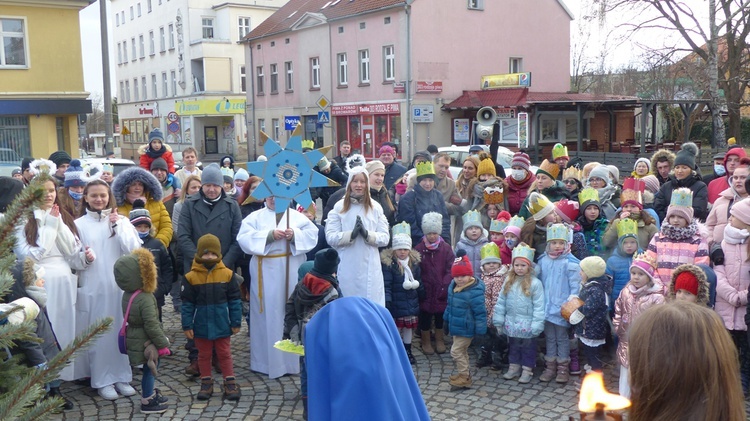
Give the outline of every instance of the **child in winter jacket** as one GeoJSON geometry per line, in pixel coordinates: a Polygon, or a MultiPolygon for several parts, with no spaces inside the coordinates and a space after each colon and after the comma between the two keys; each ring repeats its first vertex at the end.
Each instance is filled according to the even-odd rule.
{"type": "Polygon", "coordinates": [[[621,291],[630,280],[630,268],[634,254],[644,251],[638,247],[637,232],[637,224],[635,220],[627,218],[618,221],[616,225],[616,229],[618,237],[617,247],[612,254],[607,260],[606,267],[606,273],[612,277],[614,284],[611,290],[610,310],[613,310],[614,303],[621,291]]]}
{"type": "Polygon", "coordinates": [[[147,364],[146,349],[149,345],[153,345],[158,351],[158,357],[170,355],[169,342],[161,326],[158,315],[158,308],[154,293],[157,289],[157,269],[154,261],[154,257],[147,249],[141,248],[135,250],[130,254],[121,257],[114,263],[114,276],[118,287],[124,291],[122,299],[122,310],[127,319],[128,325],[126,343],[128,358],[132,366],[143,365],[143,371],[141,386],[142,390],[141,407],[141,412],[147,414],[159,414],[167,411],[166,399],[154,387],[158,358],[153,364],[147,364]]]}
{"type": "Polygon", "coordinates": [[[571,233],[571,239],[570,244],[571,252],[577,259],[581,260],[589,256],[588,249],[585,242],[585,237],[582,231],[582,227],[578,224],[577,219],[579,212],[579,202],[566,199],[562,199],[554,204],[554,214],[557,215],[554,223],[565,223],[569,228],[571,233]]]}
{"type": "Polygon", "coordinates": [[[524,225],[525,221],[522,217],[516,215],[509,220],[508,225],[504,228],[502,233],[504,238],[504,240],[499,244],[501,256],[502,264],[506,265],[510,265],[512,260],[512,252],[517,245],[521,242],[521,231],[524,225]]]}
{"type": "Polygon", "coordinates": [[[507,227],[511,218],[510,214],[506,211],[501,211],[498,215],[496,219],[491,220],[488,228],[489,234],[489,241],[495,243],[499,247],[501,247],[504,240],[503,229],[507,227]]]}
{"type": "Polygon", "coordinates": [[[420,285],[421,274],[420,267],[421,258],[418,252],[412,249],[411,236],[411,230],[408,224],[403,222],[393,227],[392,248],[381,251],[381,259],[384,282],[386,307],[393,317],[404,344],[410,364],[417,363],[411,351],[413,332],[418,326],[419,304],[418,289],[420,285]]]}
{"type": "Polygon", "coordinates": [[[421,228],[425,234],[423,238],[414,248],[421,256],[420,269],[423,287],[419,291],[420,308],[419,323],[422,352],[426,355],[433,355],[436,351],[441,354],[446,352],[443,329],[444,324],[443,315],[447,304],[448,288],[452,279],[451,268],[455,256],[449,244],[440,235],[442,228],[442,214],[435,212],[429,212],[423,216],[421,228]],[[435,349],[432,345],[431,330],[433,319],[435,327],[435,349]]]}
{"type": "Polygon", "coordinates": [[[601,347],[605,344],[608,324],[609,296],[613,279],[605,273],[606,265],[603,259],[597,256],[592,256],[580,261],[582,287],[578,297],[585,303],[572,313],[569,322],[574,325],[575,335],[579,340],[588,364],[585,371],[595,371],[602,372],[603,364],[599,356],[601,347]]]}
{"type": "Polygon", "coordinates": [[[692,205],[692,191],[687,188],[680,188],[673,191],[670,204],[667,210],[665,219],[662,223],[661,230],[658,234],[654,236],[648,246],[647,252],[650,258],[656,261],[656,275],[659,279],[659,283],[665,288],[670,283],[672,272],[679,264],[688,263],[699,265],[710,265],[707,241],[707,232],[704,226],[694,219],[694,209],[692,205]]]}
{"type": "Polygon", "coordinates": [[[590,255],[603,257],[607,255],[607,250],[602,243],[602,239],[609,223],[601,211],[601,207],[597,190],[588,186],[579,193],[579,204],[580,202],[578,222],[581,225],[587,249],[590,255]]]}
{"type": "Polygon", "coordinates": [[[146,249],[152,253],[157,270],[157,283],[156,290],[152,293],[156,299],[158,310],[159,321],[162,322],[162,308],[165,303],[165,297],[172,289],[173,270],[172,259],[167,250],[161,242],[153,236],[152,227],[152,223],[149,211],[145,208],[145,204],[141,199],[136,199],[133,204],[133,209],[130,211],[129,216],[131,223],[136,229],[143,244],[142,248],[146,249]]]}
{"type": "Polygon", "coordinates": [[[485,305],[487,310],[488,332],[485,336],[481,349],[481,354],[476,363],[477,368],[487,367],[491,365],[493,370],[500,370],[502,363],[502,355],[507,349],[507,337],[498,333],[492,324],[492,314],[508,270],[508,266],[501,265],[500,250],[493,241],[484,245],[480,251],[481,254],[482,274],[481,278],[485,285],[485,305]]]}
{"type": "Polygon", "coordinates": [[[170,146],[164,143],[164,138],[162,133],[157,127],[149,133],[149,143],[141,146],[137,149],[140,156],[139,166],[147,171],[151,171],[151,163],[158,158],[162,158],[166,161],[168,173],[174,174],[175,170],[174,165],[174,160],[172,150],[170,146]]]}
{"type": "MultiPolygon", "coordinates": [[[[687,301],[705,306],[709,306],[709,285],[706,274],[700,267],[690,264],[683,264],[674,269],[672,276],[672,280],[669,286],[666,298],[670,301],[678,300],[687,301]]],[[[743,337],[745,332],[743,331],[743,337]]]]}
{"type": "Polygon", "coordinates": [[[569,379],[570,345],[568,329],[570,325],[561,315],[561,306],[579,293],[580,285],[580,275],[579,260],[571,254],[569,242],[571,235],[570,228],[564,224],[552,224],[547,227],[547,250],[538,260],[538,275],[543,284],[545,292],[545,325],[544,330],[546,341],[546,367],[540,378],[541,381],[547,382],[553,379],[560,383],[566,383],[569,379]]]}
{"type": "Polygon", "coordinates": [[[655,277],[655,262],[647,252],[634,257],[630,270],[631,280],[621,292],[615,303],[615,315],[613,319],[613,326],[619,339],[617,354],[620,365],[619,394],[626,397],[630,398],[628,348],[628,331],[633,322],[643,311],[652,306],[665,303],[663,288],[660,283],[659,278],[655,277]]]}
{"type": "Polygon", "coordinates": [[[474,272],[472,265],[465,252],[460,249],[450,271],[453,278],[448,290],[448,303],[444,315],[447,333],[453,335],[453,343],[451,349],[451,356],[456,364],[457,374],[450,376],[450,386],[462,388],[470,387],[472,382],[469,370],[468,348],[474,336],[483,335],[487,332],[487,313],[485,305],[485,286],[481,280],[473,276],[474,272]]]}
{"type": "Polygon", "coordinates": [[[610,224],[608,230],[604,233],[603,242],[604,246],[610,249],[614,248],[618,238],[616,226],[619,221],[625,219],[629,219],[634,220],[637,224],[637,238],[639,248],[645,250],[651,240],[658,232],[655,219],[647,212],[643,208],[643,195],[645,188],[645,183],[641,180],[633,178],[628,178],[624,180],[623,190],[620,197],[622,209],[616,213],[615,218],[610,224]]]}
{"type": "Polygon", "coordinates": [[[547,245],[546,233],[548,224],[557,222],[558,215],[554,212],[555,207],[548,198],[541,194],[533,191],[527,198],[528,202],[530,217],[525,219],[524,224],[521,229],[520,241],[525,243],[535,249],[535,254],[538,260],[543,255],[546,249],[547,245]]]}
{"type": "MultiPolygon", "coordinates": [[[[307,323],[318,310],[334,300],[342,297],[336,274],[340,259],[336,250],[332,248],[326,248],[316,253],[312,267],[303,275],[301,280],[296,286],[286,304],[285,313],[283,339],[288,339],[301,344],[305,344],[305,328],[307,323]]],[[[308,400],[308,387],[306,361],[305,356],[300,356],[300,392],[303,405],[303,411],[306,419],[308,400]]],[[[300,266],[299,272],[304,271],[303,266],[307,266],[309,261],[300,266]]]]}
{"type": "Polygon", "coordinates": [[[201,387],[197,396],[197,400],[208,400],[213,394],[213,379],[211,375],[212,354],[215,349],[221,371],[224,377],[224,398],[235,401],[240,399],[240,389],[235,380],[230,345],[230,336],[240,331],[242,315],[242,307],[239,286],[242,282],[241,278],[231,270],[225,267],[222,261],[221,246],[219,239],[210,233],[199,238],[196,249],[196,254],[192,264],[191,271],[186,274],[182,287],[182,327],[187,339],[193,339],[199,352],[198,361],[201,378],[201,387]]]}
{"type": "Polygon", "coordinates": [[[487,230],[483,228],[479,211],[471,210],[466,213],[462,216],[463,226],[463,232],[460,238],[456,244],[455,250],[456,254],[461,248],[465,251],[475,271],[473,276],[478,279],[481,275],[481,263],[480,250],[482,246],[488,242],[488,234],[487,230]]]}
{"type": "Polygon", "coordinates": [[[513,251],[512,269],[508,274],[505,283],[495,306],[492,317],[492,323],[500,333],[505,333],[508,337],[509,346],[508,359],[510,364],[507,372],[502,376],[506,379],[510,380],[519,376],[519,383],[529,383],[532,378],[537,356],[537,338],[544,329],[544,315],[545,309],[543,283],[533,274],[534,249],[521,242],[513,251]]]}

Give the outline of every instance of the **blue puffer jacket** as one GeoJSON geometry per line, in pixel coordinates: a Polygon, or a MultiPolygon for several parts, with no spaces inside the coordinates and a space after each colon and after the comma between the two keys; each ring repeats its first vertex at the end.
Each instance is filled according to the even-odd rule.
{"type": "Polygon", "coordinates": [[[192,270],[186,274],[182,284],[181,298],[183,303],[181,311],[183,331],[193,330],[195,338],[212,340],[232,336],[231,328],[240,327],[242,318],[242,309],[239,286],[243,279],[226,268],[222,262],[209,269],[193,260],[192,270]]]}
{"type": "Polygon", "coordinates": [[[543,285],[539,279],[532,276],[530,291],[530,296],[526,296],[523,292],[520,280],[513,284],[507,294],[501,291],[493,312],[493,325],[509,337],[518,338],[533,338],[539,336],[544,328],[544,296],[543,285]]]}
{"type": "Polygon", "coordinates": [[[468,258],[472,265],[474,272],[474,277],[480,280],[481,274],[482,276],[480,250],[483,245],[487,244],[488,240],[488,232],[484,229],[481,237],[475,241],[468,239],[464,233],[461,234],[461,238],[457,243],[454,251],[457,253],[461,249],[465,250],[468,258]]]}
{"type": "MultiPolygon", "coordinates": [[[[606,274],[613,278],[613,285],[611,289],[610,304],[610,309],[613,309],[615,300],[619,297],[620,292],[630,280],[630,275],[629,270],[633,257],[624,255],[618,246],[607,260],[606,274]]],[[[642,252],[639,248],[638,253],[642,252]]]]}
{"type": "MultiPolygon", "coordinates": [[[[385,299],[386,305],[394,319],[402,317],[419,315],[419,298],[418,289],[405,290],[403,287],[404,278],[404,274],[399,264],[396,259],[392,249],[387,249],[381,252],[381,260],[385,292],[385,299]]],[[[414,279],[420,283],[419,289],[422,289],[420,264],[421,256],[416,250],[409,250],[410,267],[414,279]]]]}
{"type": "Polygon", "coordinates": [[[481,280],[474,278],[474,283],[459,292],[454,292],[456,285],[455,280],[450,283],[448,295],[448,304],[444,313],[445,326],[447,333],[454,336],[469,337],[486,334],[487,328],[487,314],[485,304],[485,288],[484,284],[481,280]]]}
{"type": "Polygon", "coordinates": [[[555,259],[550,258],[546,253],[541,256],[538,262],[538,277],[542,282],[544,287],[545,307],[545,320],[559,326],[568,327],[571,325],[561,316],[561,306],[573,295],[578,295],[580,287],[580,261],[574,256],[568,252],[555,259]]]}
{"type": "Polygon", "coordinates": [[[400,200],[398,204],[398,222],[407,222],[411,226],[412,244],[418,244],[424,235],[421,228],[422,218],[426,213],[433,212],[439,212],[442,216],[442,227],[441,236],[447,243],[451,244],[451,223],[445,202],[441,193],[436,188],[430,191],[426,191],[417,183],[412,190],[406,193],[400,200]]]}
{"type": "Polygon", "coordinates": [[[580,337],[593,340],[602,340],[606,338],[608,321],[607,323],[608,312],[607,297],[610,292],[612,281],[610,276],[606,274],[600,277],[589,279],[581,289],[579,297],[584,301],[584,305],[578,309],[584,315],[584,319],[575,328],[576,334],[580,337]]]}

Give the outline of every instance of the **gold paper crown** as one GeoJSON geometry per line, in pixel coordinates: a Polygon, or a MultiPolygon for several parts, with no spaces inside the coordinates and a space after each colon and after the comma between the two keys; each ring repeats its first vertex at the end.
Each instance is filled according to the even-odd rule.
{"type": "Polygon", "coordinates": [[[558,144],[555,144],[552,150],[552,154],[553,160],[564,157],[569,157],[567,146],[564,145],[560,143],[556,143],[558,144]]]}
{"type": "Polygon", "coordinates": [[[221,171],[223,176],[227,176],[232,177],[234,176],[234,171],[232,168],[226,167],[221,167],[221,171]]]}
{"type": "Polygon", "coordinates": [[[654,258],[651,257],[648,253],[644,251],[644,252],[640,253],[636,253],[633,257],[633,263],[637,263],[635,261],[644,262],[649,265],[652,269],[656,269],[657,265],[657,263],[654,258]]]}
{"type": "Polygon", "coordinates": [[[474,210],[470,210],[463,215],[462,219],[464,227],[472,226],[482,226],[481,221],[481,217],[478,211],[474,210]]]}
{"type": "Polygon", "coordinates": [[[484,200],[486,204],[495,204],[502,203],[504,200],[503,188],[495,186],[493,187],[485,187],[483,194],[484,200]]]}
{"type": "Polygon", "coordinates": [[[640,191],[634,190],[623,190],[620,197],[621,204],[624,205],[628,202],[636,202],[640,204],[643,203],[642,199],[642,195],[640,191]]]}
{"type": "Polygon", "coordinates": [[[313,140],[306,139],[301,141],[301,146],[304,149],[315,149],[315,144],[313,140]]]}
{"type": "Polygon", "coordinates": [[[525,220],[524,218],[518,215],[514,215],[510,220],[509,219],[508,226],[514,226],[520,228],[524,227],[525,220]]]}
{"type": "Polygon", "coordinates": [[[533,263],[534,259],[535,249],[530,247],[524,243],[519,243],[512,251],[512,260],[514,260],[518,257],[524,258],[533,263]]]}
{"type": "Polygon", "coordinates": [[[543,173],[551,178],[555,180],[559,174],[560,170],[558,165],[545,159],[540,165],[538,170],[537,170],[536,174],[543,173]]]}
{"type": "Polygon", "coordinates": [[[550,201],[542,194],[536,192],[532,192],[529,202],[528,207],[531,214],[536,214],[544,210],[549,207],[551,211],[554,209],[550,201]]]}
{"type": "Polygon", "coordinates": [[[688,188],[678,188],[673,191],[671,197],[670,206],[692,207],[692,203],[693,195],[692,191],[688,188]]]}
{"type": "Polygon", "coordinates": [[[626,236],[630,236],[637,239],[638,231],[638,224],[636,220],[628,218],[620,219],[617,224],[617,232],[618,238],[622,238],[626,236]]]}
{"type": "Polygon", "coordinates": [[[502,232],[504,228],[508,226],[509,222],[510,221],[500,220],[495,219],[491,221],[490,226],[490,232],[494,232],[498,233],[502,232]]]}
{"type": "Polygon", "coordinates": [[[592,202],[599,202],[599,197],[598,190],[590,187],[585,187],[587,188],[582,189],[579,193],[578,199],[582,209],[584,209],[585,204],[592,202]]]}
{"type": "Polygon", "coordinates": [[[111,164],[104,163],[103,165],[102,163],[102,171],[105,172],[113,173],[114,171],[114,166],[111,164]]]}
{"type": "Polygon", "coordinates": [[[392,236],[395,237],[396,235],[403,234],[410,236],[411,236],[411,229],[409,224],[405,222],[401,222],[401,223],[394,225],[392,229],[392,236]]]}
{"type": "Polygon", "coordinates": [[[571,178],[575,179],[579,181],[580,181],[581,177],[581,171],[577,168],[573,166],[569,168],[568,168],[563,171],[563,177],[562,175],[563,180],[571,178]]]}
{"type": "Polygon", "coordinates": [[[421,162],[416,164],[416,171],[417,177],[431,175],[435,176],[435,172],[434,167],[432,162],[427,161],[425,162],[421,162]]]}
{"type": "Polygon", "coordinates": [[[563,240],[570,243],[570,231],[567,225],[560,223],[558,224],[552,224],[548,225],[547,230],[547,241],[558,240],[563,240]]]}
{"type": "Polygon", "coordinates": [[[486,244],[481,247],[480,252],[480,256],[481,262],[488,258],[492,258],[497,259],[498,263],[500,260],[500,250],[496,243],[490,241],[486,244]]]}

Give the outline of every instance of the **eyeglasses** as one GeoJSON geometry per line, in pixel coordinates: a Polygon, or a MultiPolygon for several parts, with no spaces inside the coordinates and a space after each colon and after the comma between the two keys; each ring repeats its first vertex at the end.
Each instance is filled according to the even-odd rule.
{"type": "Polygon", "coordinates": [[[568,185],[575,185],[577,184],[577,180],[573,179],[566,179],[568,180],[564,180],[563,182],[568,185]]]}

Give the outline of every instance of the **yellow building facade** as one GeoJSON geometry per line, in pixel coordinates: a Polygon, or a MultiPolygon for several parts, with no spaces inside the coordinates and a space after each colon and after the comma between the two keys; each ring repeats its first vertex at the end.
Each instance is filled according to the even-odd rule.
{"type": "Polygon", "coordinates": [[[80,10],[91,4],[94,0],[0,0],[0,151],[6,151],[0,157],[7,155],[15,156],[6,149],[11,149],[20,157],[47,158],[53,151],[64,150],[76,158],[79,153],[78,115],[92,112],[92,106],[84,87],[79,15],[80,10]]]}

